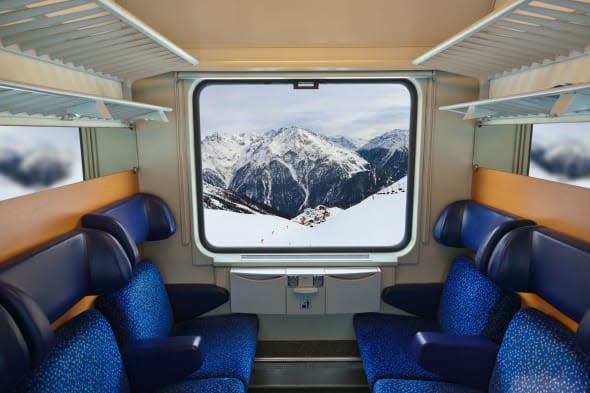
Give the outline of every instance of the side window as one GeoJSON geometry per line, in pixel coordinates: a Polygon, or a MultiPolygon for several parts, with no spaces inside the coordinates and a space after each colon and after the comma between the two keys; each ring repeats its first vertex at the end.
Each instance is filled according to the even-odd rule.
{"type": "Polygon", "coordinates": [[[80,133],[78,128],[51,127],[0,126],[0,200],[13,198],[49,188],[62,186],[83,180],[82,156],[80,145],[80,133]]]}
{"type": "Polygon", "coordinates": [[[194,93],[197,181],[199,216],[199,237],[202,245],[214,252],[387,252],[402,249],[409,242],[412,206],[412,186],[416,106],[415,86],[404,80],[378,80],[330,81],[210,81],[202,83],[194,93]]]}
{"type": "Polygon", "coordinates": [[[561,124],[537,124],[533,126],[529,171],[529,176],[584,187],[590,188],[590,123],[565,123],[561,124]]]}

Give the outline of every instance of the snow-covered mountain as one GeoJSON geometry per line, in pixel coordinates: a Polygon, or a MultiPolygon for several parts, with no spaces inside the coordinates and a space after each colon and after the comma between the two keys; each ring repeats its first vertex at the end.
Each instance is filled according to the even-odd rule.
{"type": "Polygon", "coordinates": [[[375,192],[376,180],[372,166],[355,152],[332,143],[324,137],[311,131],[296,127],[272,130],[261,135],[232,135],[216,133],[208,136],[204,139],[201,147],[203,158],[203,178],[208,183],[231,190],[254,201],[271,207],[288,215],[294,216],[307,207],[323,204],[345,208],[359,202],[370,193],[375,192]]]}
{"type": "Polygon", "coordinates": [[[407,175],[409,158],[409,134],[408,130],[401,130],[398,129],[388,132],[374,138],[358,149],[357,153],[376,167],[377,180],[380,185],[386,185],[396,181],[407,175]]]}
{"type": "Polygon", "coordinates": [[[327,137],[296,126],[269,131],[263,134],[232,134],[214,133],[203,139],[201,146],[203,168],[203,180],[209,184],[228,189],[255,202],[272,207],[288,216],[295,216],[306,208],[322,205],[347,208],[357,203],[386,185],[390,184],[407,174],[407,131],[395,130],[365,143],[357,153],[353,142],[343,137],[327,137]]]}
{"type": "Polygon", "coordinates": [[[242,161],[241,159],[248,156],[248,150],[263,138],[255,134],[239,134],[215,132],[204,138],[201,143],[202,165],[203,180],[208,183],[221,187],[228,187],[237,168],[235,167],[242,161]]]}
{"type": "Polygon", "coordinates": [[[546,171],[554,175],[558,175],[570,179],[576,179],[590,177],[590,142],[584,141],[565,141],[560,143],[551,145],[541,144],[535,144],[531,151],[530,157],[533,162],[546,171]]]}
{"type": "Polygon", "coordinates": [[[359,143],[359,141],[354,139],[345,137],[340,135],[336,136],[324,136],[324,138],[338,146],[351,150],[355,150],[359,148],[364,142],[359,143]]]}
{"type": "Polygon", "coordinates": [[[216,210],[222,210],[245,214],[267,214],[281,216],[281,213],[265,205],[260,204],[232,191],[206,183],[203,183],[203,200],[205,209],[216,210]]]}

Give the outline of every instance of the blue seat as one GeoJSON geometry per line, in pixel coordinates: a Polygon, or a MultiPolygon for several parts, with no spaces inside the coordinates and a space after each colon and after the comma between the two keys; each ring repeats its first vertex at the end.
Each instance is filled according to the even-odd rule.
{"type": "MultiPolygon", "coordinates": [[[[10,360],[10,385],[3,385],[2,391],[37,393],[87,392],[92,393],[124,393],[132,391],[193,392],[201,393],[220,392],[246,392],[243,383],[236,379],[215,379],[183,381],[184,377],[197,369],[201,358],[193,361],[185,356],[184,351],[193,357],[198,351],[199,338],[189,337],[191,345],[182,347],[180,342],[144,341],[139,351],[155,353],[157,361],[147,362],[139,367],[125,363],[110,325],[104,316],[96,309],[87,310],[66,323],[54,333],[49,324],[60,316],[60,310],[68,310],[85,295],[105,295],[122,287],[132,278],[131,264],[120,244],[109,234],[97,230],[85,229],[69,233],[5,264],[0,269],[0,325],[2,329],[2,359],[10,360]],[[12,319],[9,332],[2,324],[7,313],[12,319]],[[32,369],[22,372],[22,366],[28,362],[32,369]]],[[[0,382],[5,382],[3,373],[0,382]]],[[[5,366],[1,361],[3,372],[5,366]]]]}
{"type": "MultiPolygon", "coordinates": [[[[536,293],[575,321],[580,323],[576,333],[551,317],[536,309],[528,308],[518,311],[510,323],[496,357],[493,369],[488,377],[489,383],[486,388],[474,391],[497,393],[522,392],[557,392],[580,393],[590,391],[590,290],[590,245],[567,237],[545,228],[534,226],[515,229],[505,236],[498,244],[490,259],[489,266],[489,277],[506,289],[536,293]]],[[[374,389],[375,393],[406,392],[431,393],[474,392],[472,388],[459,384],[418,380],[384,379],[376,383],[374,389]]],[[[441,364],[456,361],[455,353],[449,353],[435,360],[441,364]]]]}
{"type": "Polygon", "coordinates": [[[440,243],[455,247],[465,247],[475,255],[474,259],[462,255],[453,260],[444,284],[413,284],[397,285],[384,289],[382,297],[385,302],[412,313],[417,316],[404,316],[389,314],[368,313],[355,315],[354,322],[356,337],[370,388],[379,380],[386,378],[399,378],[441,381],[442,377],[421,367],[411,353],[411,348],[414,337],[419,331],[438,331],[453,335],[479,336],[488,338],[496,342],[500,341],[510,320],[520,305],[520,300],[515,294],[504,291],[494,284],[485,274],[494,247],[505,234],[514,228],[534,224],[529,220],[525,220],[484,206],[471,201],[459,201],[448,206],[441,214],[435,226],[434,235],[440,243]]]}
{"type": "Polygon", "coordinates": [[[216,378],[237,378],[246,387],[249,383],[256,350],[258,320],[255,315],[236,314],[194,318],[200,314],[226,302],[228,298],[227,290],[211,285],[187,284],[166,286],[155,264],[149,260],[142,260],[137,246],[145,241],[160,240],[170,237],[175,231],[174,217],[165,202],[156,196],[145,194],[138,195],[106,207],[83,217],[82,224],[86,227],[98,229],[111,233],[122,245],[130,259],[135,263],[131,280],[124,288],[112,294],[98,298],[96,304],[110,322],[120,347],[124,348],[137,340],[189,335],[202,337],[201,353],[204,364],[190,377],[199,379],[216,378]]]}

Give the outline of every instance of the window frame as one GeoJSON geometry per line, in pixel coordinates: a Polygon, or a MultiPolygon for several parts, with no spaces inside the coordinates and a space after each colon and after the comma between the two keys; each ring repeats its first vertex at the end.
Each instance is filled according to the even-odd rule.
{"type": "Polygon", "coordinates": [[[194,173],[192,181],[196,181],[196,195],[195,206],[197,211],[196,224],[197,234],[196,238],[202,250],[215,255],[255,254],[260,255],[281,255],[354,254],[358,253],[381,254],[398,252],[409,246],[412,240],[412,233],[414,220],[415,184],[417,150],[418,100],[418,89],[415,83],[409,78],[373,78],[369,77],[341,78],[315,78],[311,77],[293,78],[260,78],[202,79],[196,85],[191,94],[193,114],[192,131],[194,154],[194,173]],[[211,244],[206,237],[205,228],[202,169],[201,138],[199,103],[200,94],[206,87],[214,85],[230,85],[277,84],[292,85],[298,82],[318,82],[321,89],[321,84],[395,84],[404,86],[408,91],[410,98],[408,171],[406,195],[405,230],[404,235],[400,242],[391,246],[311,247],[221,247],[211,244]]]}

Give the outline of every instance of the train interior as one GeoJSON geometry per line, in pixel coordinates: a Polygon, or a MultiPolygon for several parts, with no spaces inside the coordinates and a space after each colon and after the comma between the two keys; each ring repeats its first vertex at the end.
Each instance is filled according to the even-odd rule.
{"type": "Polygon", "coordinates": [[[312,393],[590,392],[590,18],[590,0],[301,0],[297,2],[270,0],[0,0],[0,304],[0,392],[312,393]]]}

